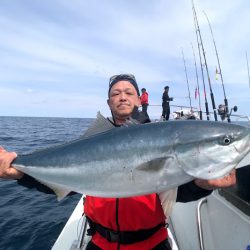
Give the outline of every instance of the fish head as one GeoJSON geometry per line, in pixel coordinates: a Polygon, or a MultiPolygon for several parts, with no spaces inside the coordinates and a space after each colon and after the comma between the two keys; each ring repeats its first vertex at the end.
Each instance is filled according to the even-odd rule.
{"type": "Polygon", "coordinates": [[[246,127],[238,125],[219,122],[199,121],[194,121],[191,126],[187,124],[185,133],[182,133],[183,137],[180,143],[176,143],[175,151],[179,167],[180,167],[188,174],[195,178],[204,179],[214,179],[222,177],[229,173],[232,169],[236,168],[239,163],[250,151],[250,129],[246,127]]]}

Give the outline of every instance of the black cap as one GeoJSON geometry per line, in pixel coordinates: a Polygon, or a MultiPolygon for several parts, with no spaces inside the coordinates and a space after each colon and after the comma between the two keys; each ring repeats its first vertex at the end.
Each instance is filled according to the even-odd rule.
{"type": "Polygon", "coordinates": [[[165,86],[164,89],[169,89],[169,86],[165,86]]]}
{"type": "Polygon", "coordinates": [[[115,75],[110,78],[109,84],[109,88],[108,95],[110,94],[110,91],[113,86],[118,82],[124,80],[128,81],[133,85],[137,92],[137,95],[140,96],[140,92],[135,78],[134,75],[130,74],[122,74],[118,75],[115,75]]]}

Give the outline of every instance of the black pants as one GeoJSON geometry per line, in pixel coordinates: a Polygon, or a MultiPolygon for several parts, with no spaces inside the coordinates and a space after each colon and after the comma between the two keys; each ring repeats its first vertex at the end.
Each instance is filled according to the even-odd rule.
{"type": "MultiPolygon", "coordinates": [[[[166,240],[162,242],[152,249],[153,250],[172,250],[171,246],[170,245],[168,240],[166,238],[166,240]]],[[[91,241],[90,241],[87,246],[86,249],[87,250],[103,250],[97,246],[91,241]]],[[[139,250],[143,250],[145,249],[141,249],[139,250]]]]}
{"type": "Polygon", "coordinates": [[[169,120],[170,110],[170,108],[169,103],[163,103],[162,106],[162,110],[163,108],[162,112],[162,116],[164,120],[169,120]]]}
{"type": "Polygon", "coordinates": [[[142,111],[149,120],[149,116],[147,112],[148,104],[142,104],[142,111]]]}

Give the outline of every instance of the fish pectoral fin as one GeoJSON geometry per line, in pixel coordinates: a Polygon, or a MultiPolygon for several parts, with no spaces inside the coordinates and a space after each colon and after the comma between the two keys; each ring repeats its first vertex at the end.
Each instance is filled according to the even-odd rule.
{"type": "Polygon", "coordinates": [[[164,213],[167,218],[170,214],[171,215],[173,208],[176,202],[177,194],[178,187],[172,189],[159,193],[159,196],[164,213]]]}
{"type": "Polygon", "coordinates": [[[87,138],[94,135],[108,131],[114,128],[115,126],[99,112],[97,114],[97,118],[95,120],[89,127],[86,131],[83,136],[83,138],[87,138]]]}
{"type": "Polygon", "coordinates": [[[167,160],[168,162],[171,157],[160,157],[162,158],[157,158],[147,162],[145,162],[142,164],[136,167],[135,170],[144,171],[151,171],[149,172],[160,171],[162,169],[164,169],[164,165],[165,167],[167,160]]]}

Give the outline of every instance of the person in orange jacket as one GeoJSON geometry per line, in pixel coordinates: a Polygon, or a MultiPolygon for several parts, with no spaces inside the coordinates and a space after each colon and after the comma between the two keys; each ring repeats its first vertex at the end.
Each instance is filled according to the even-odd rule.
{"type": "Polygon", "coordinates": [[[142,108],[142,112],[148,117],[149,120],[149,114],[148,116],[147,109],[149,104],[148,99],[148,94],[145,88],[142,88],[141,90],[142,94],[141,93],[140,99],[142,108]]]}
{"type": "MultiPolygon", "coordinates": [[[[96,250],[100,249],[109,250],[146,250],[150,249],[159,250],[169,250],[171,247],[168,241],[168,233],[165,224],[166,218],[158,194],[151,194],[147,195],[125,198],[106,198],[86,196],[84,207],[84,211],[87,217],[90,227],[89,234],[92,234],[92,239],[87,246],[86,250],[96,250]]],[[[114,76],[110,78],[108,96],[108,102],[113,118],[112,123],[116,126],[120,126],[125,123],[127,119],[131,117],[139,120],[142,124],[148,119],[137,111],[140,104],[139,91],[134,75],[123,74],[114,76]]],[[[232,171],[230,175],[223,178],[212,180],[195,180],[178,187],[177,198],[176,200],[180,202],[189,202],[210,194],[214,188],[225,187],[231,186],[236,183],[235,171],[232,171]]],[[[9,179],[16,179],[18,184],[30,188],[34,188],[41,192],[50,193],[54,192],[33,178],[19,171],[12,167],[11,162],[18,156],[13,152],[7,152],[4,148],[0,147],[0,178],[9,179]]]]}

